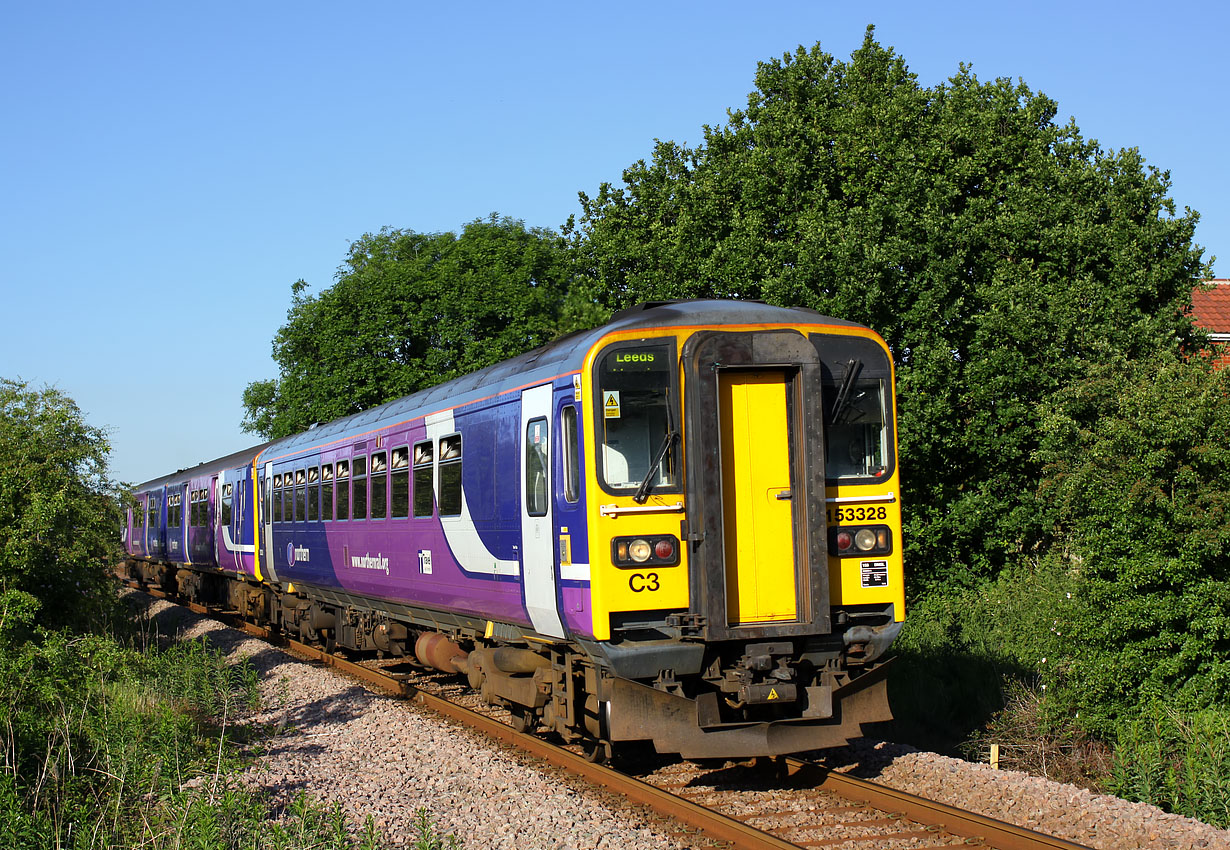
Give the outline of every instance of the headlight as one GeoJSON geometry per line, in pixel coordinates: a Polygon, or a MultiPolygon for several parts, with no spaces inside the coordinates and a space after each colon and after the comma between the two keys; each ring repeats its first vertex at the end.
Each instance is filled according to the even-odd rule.
{"type": "Polygon", "coordinates": [[[647,541],[643,539],[637,539],[632,541],[628,545],[628,553],[632,560],[638,563],[643,563],[648,560],[652,553],[652,549],[647,541]]]}
{"type": "Polygon", "coordinates": [[[856,533],[854,539],[855,545],[860,551],[867,552],[876,547],[877,540],[875,532],[868,528],[863,528],[856,533]]]}

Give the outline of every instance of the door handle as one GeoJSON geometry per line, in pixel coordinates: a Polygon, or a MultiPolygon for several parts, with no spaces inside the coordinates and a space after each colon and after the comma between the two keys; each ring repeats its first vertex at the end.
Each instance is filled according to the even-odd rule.
{"type": "Polygon", "coordinates": [[[792,499],[792,492],[789,488],[785,490],[779,491],[776,495],[776,499],[781,500],[788,500],[792,499]]]}

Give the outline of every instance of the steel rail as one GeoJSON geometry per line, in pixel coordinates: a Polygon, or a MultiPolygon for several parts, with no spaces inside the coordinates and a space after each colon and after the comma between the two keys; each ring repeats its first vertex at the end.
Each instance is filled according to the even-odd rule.
{"type": "Polygon", "coordinates": [[[939,826],[948,832],[969,839],[979,839],[998,850],[1091,850],[1086,845],[1082,845],[882,785],[830,770],[814,763],[794,758],[786,758],[787,774],[815,782],[815,787],[823,788],[848,799],[857,800],[882,809],[901,813],[910,819],[939,826]]]}
{"type": "MultiPolygon", "coordinates": [[[[164,591],[127,582],[147,594],[179,603],[196,613],[206,615],[397,696],[403,697],[615,793],[664,817],[677,821],[716,841],[726,842],[738,850],[798,850],[809,843],[792,843],[618,771],[593,762],[531,734],[518,732],[500,721],[437,696],[395,676],[353,662],[226,613],[191,602],[180,602],[164,591]]],[[[838,796],[888,811],[965,839],[969,843],[1005,850],[1091,850],[1086,846],[844,774],[799,758],[787,757],[781,760],[787,774],[838,796]]]]}

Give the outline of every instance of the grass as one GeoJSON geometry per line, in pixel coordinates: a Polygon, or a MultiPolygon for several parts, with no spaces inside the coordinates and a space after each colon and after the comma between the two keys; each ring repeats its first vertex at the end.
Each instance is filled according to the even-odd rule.
{"type": "MultiPolygon", "coordinates": [[[[386,845],[370,817],[357,826],[341,808],[301,795],[280,809],[240,780],[242,746],[267,733],[247,719],[259,704],[258,675],[246,659],[233,664],[203,641],[180,642],[161,648],[139,621],[105,635],[35,632],[8,595],[0,595],[0,850],[114,850],[132,848],[155,850],[376,850],[386,845]]],[[[439,834],[425,809],[416,818],[416,849],[458,848],[456,836],[439,834]]]]}

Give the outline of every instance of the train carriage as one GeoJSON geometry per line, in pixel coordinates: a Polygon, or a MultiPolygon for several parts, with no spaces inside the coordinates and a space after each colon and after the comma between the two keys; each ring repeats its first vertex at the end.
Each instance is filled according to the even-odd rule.
{"type": "Polygon", "coordinates": [[[130,552],[152,576],[174,572],[181,592],[223,600],[242,612],[313,640],[396,654],[467,677],[488,701],[509,706],[519,724],[586,741],[599,755],[623,741],[651,741],[658,750],[693,757],[775,755],[838,745],[861,734],[861,724],[889,718],[883,678],[885,653],[904,620],[904,595],[891,357],[871,330],[809,311],[742,302],[692,301],[642,305],[615,315],[610,323],[397,401],[138,488],[142,516],[161,500],[160,534],[188,548],[189,559],[136,543],[152,536],[130,529],[130,552]],[[214,537],[213,561],[200,560],[188,527],[214,537]]]}

